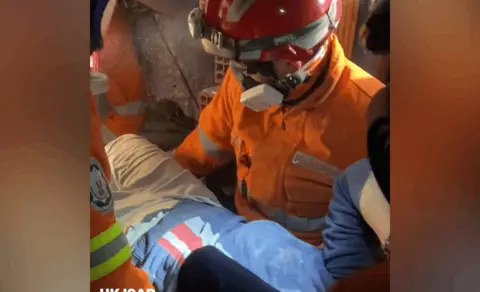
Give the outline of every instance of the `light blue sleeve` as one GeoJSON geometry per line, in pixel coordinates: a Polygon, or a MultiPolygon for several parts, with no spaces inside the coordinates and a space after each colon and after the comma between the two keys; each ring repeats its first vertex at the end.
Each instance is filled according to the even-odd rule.
{"type": "Polygon", "coordinates": [[[370,227],[366,224],[358,210],[358,201],[362,187],[368,176],[370,170],[370,166],[367,160],[361,160],[348,168],[336,181],[333,188],[333,196],[329,208],[329,213],[326,219],[326,227],[323,232],[324,248],[324,263],[326,268],[334,279],[342,278],[359,270],[370,266],[374,263],[375,257],[375,253],[378,248],[378,243],[374,234],[370,227]]]}

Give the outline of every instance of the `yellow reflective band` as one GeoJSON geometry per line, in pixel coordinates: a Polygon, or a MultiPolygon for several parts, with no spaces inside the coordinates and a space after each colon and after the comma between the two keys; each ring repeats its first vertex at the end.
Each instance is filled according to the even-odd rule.
{"type": "Polygon", "coordinates": [[[116,221],[113,225],[103,232],[99,234],[93,238],[90,239],[90,251],[91,253],[110,243],[113,240],[122,233],[122,229],[120,224],[116,221]]]}
{"type": "Polygon", "coordinates": [[[118,268],[123,264],[130,259],[132,253],[129,245],[127,244],[117,253],[112,257],[106,261],[90,269],[90,275],[91,281],[97,280],[109,274],[118,268]]]}

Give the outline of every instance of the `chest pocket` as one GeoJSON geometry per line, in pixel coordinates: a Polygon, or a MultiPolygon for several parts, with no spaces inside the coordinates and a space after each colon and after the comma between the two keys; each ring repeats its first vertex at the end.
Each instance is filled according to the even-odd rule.
{"type": "Polygon", "coordinates": [[[285,176],[285,189],[288,200],[288,204],[287,208],[303,217],[316,217],[326,215],[328,211],[328,205],[332,195],[332,189],[335,178],[342,172],[339,169],[313,156],[297,151],[292,157],[286,169],[285,176]]]}
{"type": "Polygon", "coordinates": [[[288,151],[292,146],[281,132],[273,131],[260,140],[254,140],[247,136],[243,140],[241,135],[236,136],[232,134],[232,137],[238,137],[232,140],[235,150],[237,158],[237,172],[239,184],[239,188],[242,195],[260,202],[263,204],[279,206],[283,200],[283,195],[281,190],[282,184],[279,179],[285,163],[288,157],[288,151]]]}

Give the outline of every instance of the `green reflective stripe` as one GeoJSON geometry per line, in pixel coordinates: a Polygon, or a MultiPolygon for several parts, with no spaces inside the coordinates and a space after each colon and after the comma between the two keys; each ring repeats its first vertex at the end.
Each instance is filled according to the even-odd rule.
{"type": "Polygon", "coordinates": [[[124,234],[123,234],[121,225],[116,221],[111,227],[90,240],[90,271],[91,281],[94,281],[107,275],[119,267],[131,258],[132,251],[124,234]]]}
{"type": "Polygon", "coordinates": [[[93,268],[107,261],[114,256],[124,248],[128,243],[126,236],[122,232],[114,239],[107,244],[96,250],[90,253],[90,267],[93,268]]]}
{"type": "Polygon", "coordinates": [[[115,270],[123,264],[130,259],[132,253],[129,245],[128,244],[121,249],[121,250],[108,260],[99,265],[95,267],[90,269],[90,276],[92,282],[103,277],[109,274],[115,270]]]}
{"type": "Polygon", "coordinates": [[[117,222],[115,222],[112,226],[103,232],[99,234],[93,238],[90,239],[90,253],[94,252],[104,246],[108,244],[121,234],[122,234],[122,229],[121,225],[117,222]]]}

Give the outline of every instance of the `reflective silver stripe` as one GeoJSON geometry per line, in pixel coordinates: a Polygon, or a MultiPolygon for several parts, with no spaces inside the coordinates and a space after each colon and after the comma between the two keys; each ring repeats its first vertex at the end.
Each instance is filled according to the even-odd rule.
{"type": "Polygon", "coordinates": [[[232,153],[227,152],[220,149],[216,146],[216,145],[206,134],[200,127],[197,127],[200,143],[204,151],[210,156],[221,162],[227,162],[234,158],[233,157],[232,153]]]}
{"type": "Polygon", "coordinates": [[[102,117],[106,116],[106,114],[101,114],[105,111],[112,109],[118,114],[122,116],[140,115],[144,113],[146,109],[146,104],[145,100],[140,100],[129,102],[125,104],[117,106],[110,106],[106,95],[108,90],[108,78],[105,74],[98,72],[90,72],[90,87],[95,100],[99,111],[99,115],[102,117]]]}
{"type": "Polygon", "coordinates": [[[114,106],[112,107],[116,113],[122,116],[125,116],[140,115],[144,113],[146,108],[146,104],[144,100],[139,100],[131,102],[130,102],[126,104],[118,106],[114,106]]]}
{"type": "Polygon", "coordinates": [[[120,252],[124,247],[128,245],[128,242],[125,235],[121,232],[117,237],[105,245],[94,251],[90,253],[90,268],[93,268],[101,264],[106,262],[120,252]]]}
{"type": "Polygon", "coordinates": [[[325,227],[325,217],[315,218],[310,218],[300,217],[289,215],[282,211],[282,210],[264,206],[256,202],[255,206],[270,219],[278,223],[287,229],[292,231],[299,232],[310,232],[323,230],[325,227]]]}

